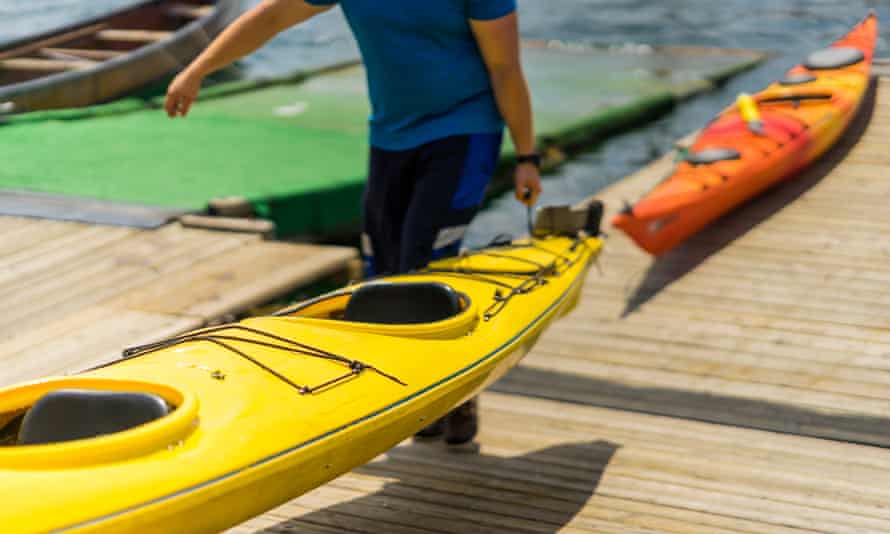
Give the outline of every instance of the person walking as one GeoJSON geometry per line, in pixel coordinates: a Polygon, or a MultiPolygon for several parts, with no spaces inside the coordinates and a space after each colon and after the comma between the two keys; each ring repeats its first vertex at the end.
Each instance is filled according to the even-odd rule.
{"type": "MultiPolygon", "coordinates": [[[[357,41],[364,62],[371,105],[369,170],[363,205],[362,250],[368,275],[397,274],[422,267],[432,260],[457,254],[468,226],[484,200],[485,191],[499,161],[504,125],[509,131],[518,157],[514,177],[516,199],[532,206],[542,191],[529,90],[521,65],[516,0],[265,0],[239,17],[171,82],[164,109],[171,118],[187,116],[205,77],[256,50],[275,35],[339,4],[357,41]]],[[[444,436],[445,441],[455,445],[472,441],[478,430],[476,399],[471,399],[417,434],[420,438],[444,436]]]]}

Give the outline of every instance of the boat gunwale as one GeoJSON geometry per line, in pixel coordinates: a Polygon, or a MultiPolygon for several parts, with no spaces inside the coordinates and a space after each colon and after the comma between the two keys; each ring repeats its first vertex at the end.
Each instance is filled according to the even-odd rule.
{"type": "MultiPolygon", "coordinates": [[[[111,11],[78,21],[68,25],[53,28],[36,35],[28,35],[11,41],[7,41],[0,43],[0,54],[8,52],[16,48],[27,45],[33,42],[43,40],[55,36],[102,23],[109,19],[121,16],[144,9],[154,4],[172,3],[176,0],[145,0],[145,1],[132,5],[120,7],[111,11]]],[[[187,23],[176,30],[177,32],[191,23],[187,23]]],[[[228,0],[218,0],[217,5],[226,1],[228,0]]],[[[208,17],[213,15],[212,12],[208,17]]]]}

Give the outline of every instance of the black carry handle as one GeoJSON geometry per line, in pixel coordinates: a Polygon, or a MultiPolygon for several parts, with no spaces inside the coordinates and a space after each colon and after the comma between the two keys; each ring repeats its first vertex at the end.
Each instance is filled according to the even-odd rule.
{"type": "Polygon", "coordinates": [[[543,207],[538,211],[532,234],[537,237],[552,235],[575,236],[581,231],[590,236],[602,236],[601,226],[604,213],[604,204],[598,200],[594,200],[581,207],[574,207],[567,205],[547,206],[543,207]]]}
{"type": "Polygon", "coordinates": [[[532,195],[532,191],[530,188],[526,187],[523,191],[522,196],[522,200],[527,201],[531,199],[532,195]]]}
{"type": "MultiPolygon", "coordinates": [[[[533,209],[533,206],[529,204],[526,204],[527,212],[527,227],[530,237],[534,237],[533,209]]],[[[523,201],[528,202],[532,197],[532,190],[526,187],[523,191],[522,196],[523,201]]]]}
{"type": "Polygon", "coordinates": [[[587,207],[587,218],[584,229],[589,236],[600,236],[604,235],[602,231],[602,221],[604,216],[605,208],[603,201],[597,199],[590,202],[587,207]]]}

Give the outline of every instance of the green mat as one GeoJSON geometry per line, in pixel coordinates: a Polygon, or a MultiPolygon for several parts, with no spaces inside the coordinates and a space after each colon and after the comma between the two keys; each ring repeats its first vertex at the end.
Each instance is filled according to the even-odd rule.
{"type": "MultiPolygon", "coordinates": [[[[211,198],[226,196],[248,197],[260,215],[277,222],[279,236],[302,234],[320,235],[353,230],[358,220],[366,166],[368,105],[362,67],[353,66],[313,76],[218,86],[207,92],[186,120],[171,121],[158,109],[149,109],[133,100],[88,109],[49,112],[13,117],[0,130],[0,182],[5,189],[38,192],[202,212],[211,198]]],[[[691,49],[622,52],[530,43],[523,56],[533,95],[538,130],[545,144],[558,147],[580,145],[663,113],[680,97],[705,88],[763,59],[761,55],[738,52],[727,54],[691,49]]]]}

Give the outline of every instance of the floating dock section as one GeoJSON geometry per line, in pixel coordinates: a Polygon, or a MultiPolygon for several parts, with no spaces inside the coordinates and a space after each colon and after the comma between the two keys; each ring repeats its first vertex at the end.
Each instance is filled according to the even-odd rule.
{"type": "MultiPolygon", "coordinates": [[[[809,170],[727,216],[668,255],[654,260],[613,229],[602,256],[602,276],[589,275],[578,309],[549,328],[521,365],[481,397],[481,430],[479,454],[449,453],[442,444],[406,443],[368,465],[231,531],[235,533],[509,533],[769,533],[773,534],[890,532],[890,476],[890,314],[889,181],[890,79],[883,78],[853,129],[836,148],[809,170]]],[[[673,154],[598,195],[614,210],[643,193],[671,170],[673,154]]]]}
{"type": "Polygon", "coordinates": [[[357,254],[352,248],[305,245],[267,241],[254,234],[195,229],[172,223],[155,230],[65,222],[19,217],[0,217],[0,300],[5,308],[0,318],[0,386],[80,370],[119,358],[123,348],[161,339],[207,325],[278,298],[299,287],[347,271],[357,254]]]}
{"type": "MultiPolygon", "coordinates": [[[[160,220],[171,212],[202,212],[213,197],[245,197],[259,216],[275,221],[280,236],[329,234],[356,231],[360,213],[360,199],[366,177],[368,105],[363,67],[355,65],[281,79],[223,85],[209,89],[186,120],[171,121],[158,109],[146,110],[143,101],[131,100],[93,108],[11,116],[0,129],[0,185],[9,194],[39,193],[115,204],[138,205],[158,210],[160,220]]],[[[534,96],[539,131],[553,163],[561,160],[565,151],[591,144],[613,133],[644,122],[669,111],[678,100],[708,88],[760,62],[764,55],[752,52],[705,49],[653,49],[646,47],[612,50],[552,43],[528,43],[525,48],[525,64],[534,96]]],[[[74,219],[73,211],[20,202],[16,213],[74,219]]]]}

